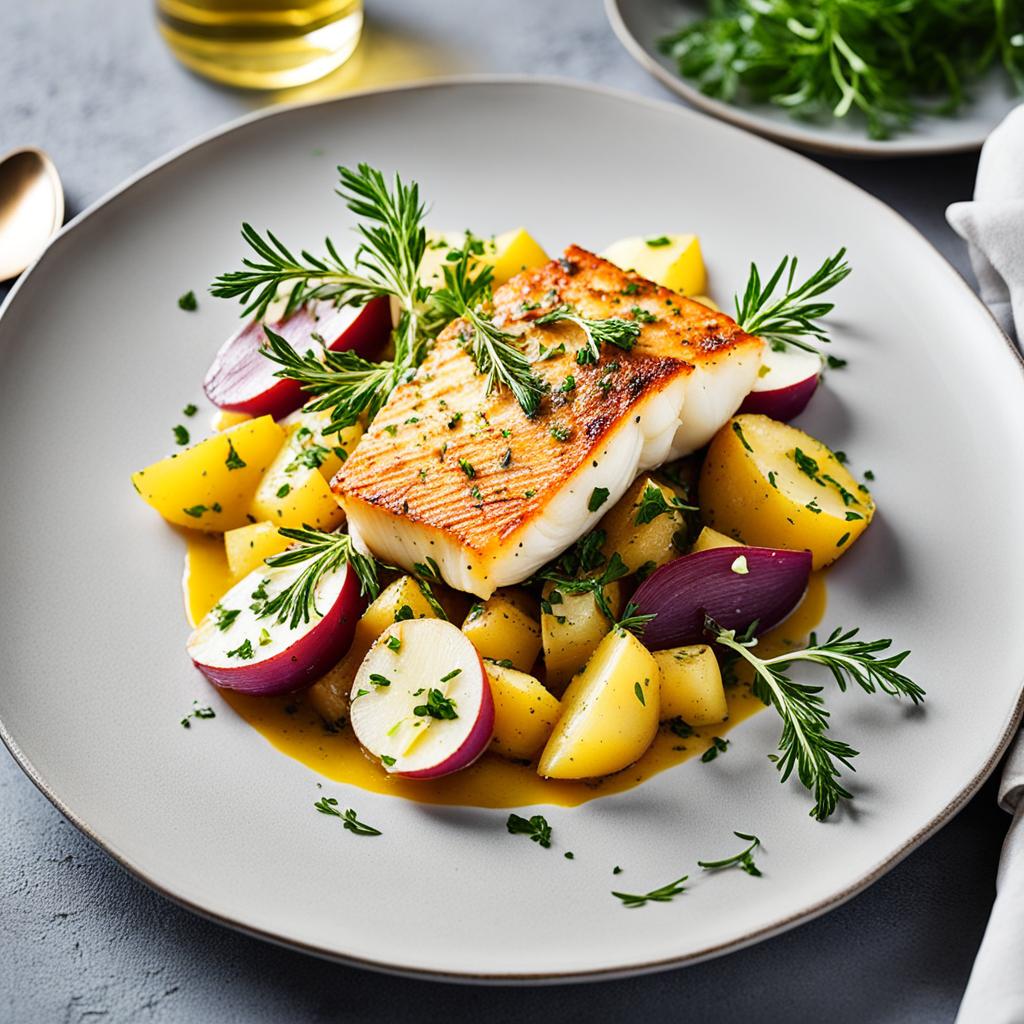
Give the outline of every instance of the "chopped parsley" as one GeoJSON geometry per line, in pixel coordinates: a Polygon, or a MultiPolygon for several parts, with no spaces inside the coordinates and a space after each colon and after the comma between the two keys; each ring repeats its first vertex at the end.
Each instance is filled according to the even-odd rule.
{"type": "Polygon", "coordinates": [[[413,707],[413,714],[419,717],[429,717],[441,720],[453,720],[459,717],[455,709],[456,703],[444,695],[439,689],[432,688],[428,690],[426,703],[413,707]]]}
{"type": "Polygon", "coordinates": [[[459,458],[458,463],[459,467],[467,477],[471,479],[475,478],[476,474],[475,468],[473,466],[466,458],[459,458]]]}
{"type": "Polygon", "coordinates": [[[565,426],[560,424],[554,424],[550,429],[550,433],[553,438],[563,443],[568,441],[571,435],[571,428],[565,426]]]}
{"type": "Polygon", "coordinates": [[[184,446],[189,444],[190,438],[189,432],[183,425],[177,425],[173,427],[175,443],[180,446],[184,446]]]}
{"type": "Polygon", "coordinates": [[[186,417],[191,417],[195,415],[198,410],[198,407],[192,403],[187,404],[182,411],[186,417]]]}
{"type": "Polygon", "coordinates": [[[657,248],[667,246],[671,244],[671,240],[666,235],[662,235],[652,238],[645,239],[645,243],[648,247],[657,248]]]}
{"type": "Polygon", "coordinates": [[[240,613],[241,609],[226,609],[219,603],[211,610],[216,620],[216,626],[221,631],[227,631],[235,621],[240,613]]]}
{"type": "Polygon", "coordinates": [[[595,512],[607,502],[610,492],[608,488],[599,487],[594,488],[588,501],[588,511],[595,512]]]}
{"type": "Polygon", "coordinates": [[[641,682],[637,681],[634,686],[634,692],[637,699],[642,706],[646,706],[646,701],[643,687],[641,682]]]}
{"type": "Polygon", "coordinates": [[[745,437],[741,425],[737,420],[733,420],[731,427],[733,431],[739,439],[744,448],[749,452],[753,453],[753,449],[745,437]]]}
{"type": "Polygon", "coordinates": [[[245,660],[251,660],[254,656],[254,651],[250,640],[246,639],[243,643],[233,650],[227,652],[227,657],[236,657],[245,660]]]}
{"type": "Polygon", "coordinates": [[[185,311],[196,311],[198,307],[197,299],[193,290],[189,290],[178,298],[177,303],[179,308],[185,311]]]}
{"type": "Polygon", "coordinates": [[[532,816],[528,819],[514,813],[509,815],[506,823],[507,831],[511,834],[524,834],[543,848],[551,848],[551,827],[543,816],[539,815],[532,816]]]}
{"type": "Polygon", "coordinates": [[[229,471],[245,468],[247,463],[243,461],[237,452],[233,444],[232,440],[228,437],[228,452],[225,464],[229,471]]]}

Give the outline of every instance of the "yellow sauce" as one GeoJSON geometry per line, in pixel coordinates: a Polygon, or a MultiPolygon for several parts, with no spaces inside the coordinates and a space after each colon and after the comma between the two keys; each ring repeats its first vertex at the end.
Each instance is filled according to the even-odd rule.
{"type": "MultiPolygon", "coordinates": [[[[748,677],[726,688],[729,712],[725,722],[699,728],[688,738],[680,738],[663,725],[651,747],[637,763],[614,775],[588,782],[541,779],[532,766],[517,764],[490,753],[466,770],[436,781],[407,781],[390,775],[375,761],[366,756],[348,727],[334,733],[327,732],[319,715],[305,704],[301,695],[270,698],[249,696],[222,689],[222,697],[236,712],[278,750],[328,778],[368,790],[426,803],[464,805],[497,808],[542,804],[573,806],[600,797],[632,788],[656,774],[707,750],[713,737],[722,735],[765,706],[751,691],[748,677]]],[[[194,625],[232,584],[223,552],[223,538],[189,532],[184,583],[187,614],[194,625]]],[[[783,624],[762,637],[757,652],[768,657],[800,644],[823,617],[826,599],[824,573],[813,574],[804,600],[783,624]]]]}

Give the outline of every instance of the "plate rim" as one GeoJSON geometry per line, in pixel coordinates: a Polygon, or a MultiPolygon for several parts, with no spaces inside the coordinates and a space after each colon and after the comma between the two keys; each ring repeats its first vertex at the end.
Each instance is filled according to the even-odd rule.
{"type": "MultiPolygon", "coordinates": [[[[44,779],[0,717],[0,739],[29,780],[78,831],[112,858],[123,870],[171,902],[210,921],[273,944],[333,961],[382,973],[426,980],[481,984],[555,984],[621,979],[687,966],[742,949],[818,917],[848,901],[882,877],[955,816],[992,773],[1024,721],[1024,677],[1022,673],[1016,703],[986,761],[941,810],[902,845],[836,893],[743,936],[686,954],[611,967],[554,972],[524,973],[462,972],[399,965],[282,936],[202,906],[166,887],[100,835],[70,808],[44,779]]],[[[312,108],[332,106],[377,95],[477,85],[542,87],[590,93],[655,109],[683,119],[707,116],[679,106],[676,102],[639,95],[617,88],[563,77],[520,74],[475,74],[446,76],[355,91],[328,98],[277,105],[249,113],[203,133],[150,162],[82,210],[59,231],[32,265],[18,278],[0,307],[0,324],[25,282],[44,265],[50,253],[77,227],[140,182],[194,151],[253,123],[312,108]]],[[[950,273],[955,288],[983,310],[1013,356],[1024,381],[1024,358],[965,278],[914,225],[880,199],[802,153],[787,149],[789,157],[808,163],[912,231],[950,273]]],[[[745,136],[750,145],[785,149],[777,143],[727,122],[714,129],[745,136]]],[[[609,7],[617,0],[605,0],[609,7]]]]}
{"type": "Polygon", "coordinates": [[[792,125],[766,120],[747,108],[722,101],[706,95],[682,78],[667,71],[631,31],[621,10],[630,0],[604,0],[605,14],[617,39],[633,60],[662,84],[695,108],[732,125],[783,144],[821,155],[854,158],[889,159],[960,154],[979,151],[988,135],[956,141],[916,141],[911,137],[886,141],[865,138],[857,141],[830,140],[822,135],[801,127],[795,120],[792,125]]]}

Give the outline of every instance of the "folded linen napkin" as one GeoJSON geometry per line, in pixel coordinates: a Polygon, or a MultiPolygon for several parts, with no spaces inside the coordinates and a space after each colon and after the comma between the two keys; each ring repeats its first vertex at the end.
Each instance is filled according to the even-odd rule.
{"type": "MultiPolygon", "coordinates": [[[[1024,104],[1015,108],[987,139],[980,157],[974,201],[951,204],[946,213],[950,225],[968,242],[972,265],[979,282],[982,297],[1008,334],[1024,345],[1024,104]]],[[[957,1018],[957,1024],[1022,1024],[1024,1020],[1024,730],[1016,738],[1005,765],[999,792],[1000,805],[1014,817],[1000,859],[995,904],[957,1018]]]]}

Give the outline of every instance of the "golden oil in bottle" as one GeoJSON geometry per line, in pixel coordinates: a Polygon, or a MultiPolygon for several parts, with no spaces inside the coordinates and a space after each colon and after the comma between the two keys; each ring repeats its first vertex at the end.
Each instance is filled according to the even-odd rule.
{"type": "Polygon", "coordinates": [[[280,89],[312,82],[336,69],[350,57],[359,42],[363,21],[363,0],[155,0],[159,29],[176,57],[195,72],[228,85],[258,89],[280,89]]]}

